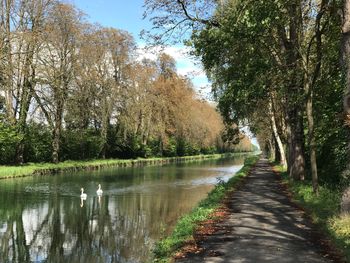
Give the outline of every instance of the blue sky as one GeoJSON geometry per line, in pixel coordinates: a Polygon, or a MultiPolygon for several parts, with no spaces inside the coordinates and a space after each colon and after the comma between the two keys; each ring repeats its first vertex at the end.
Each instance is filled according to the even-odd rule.
{"type": "MultiPolygon", "coordinates": [[[[139,45],[144,45],[144,44],[139,35],[142,29],[150,30],[152,26],[148,19],[142,20],[144,10],[143,6],[144,4],[144,0],[64,0],[67,2],[73,4],[85,13],[88,17],[88,21],[92,23],[97,23],[107,27],[112,27],[125,30],[132,34],[139,45]]],[[[194,65],[193,61],[184,52],[185,48],[181,45],[176,46],[165,48],[165,52],[172,56],[176,59],[177,63],[178,72],[184,75],[191,76],[192,81],[198,92],[201,92],[206,98],[209,92],[208,81],[203,71],[199,65],[194,65]]]]}
{"type": "Polygon", "coordinates": [[[140,32],[143,28],[151,29],[151,24],[146,20],[142,20],[142,17],[144,10],[143,6],[144,2],[143,0],[66,0],[73,4],[86,13],[89,17],[89,21],[93,23],[97,22],[98,23],[104,26],[113,27],[125,30],[133,34],[136,40],[140,40],[138,36],[140,32]]]}

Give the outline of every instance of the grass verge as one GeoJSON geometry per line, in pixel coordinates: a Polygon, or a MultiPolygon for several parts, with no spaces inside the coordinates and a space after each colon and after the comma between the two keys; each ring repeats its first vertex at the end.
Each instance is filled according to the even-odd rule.
{"type": "Polygon", "coordinates": [[[306,181],[304,182],[297,182],[290,179],[285,171],[279,166],[275,166],[274,170],[281,174],[283,182],[287,185],[293,196],[294,201],[295,201],[304,208],[308,215],[310,215],[313,222],[320,227],[323,232],[325,232],[340,253],[344,254],[346,262],[350,262],[350,215],[341,215],[340,211],[341,191],[322,185],[319,187],[319,194],[317,197],[313,192],[311,182],[306,181]]]}
{"type": "Polygon", "coordinates": [[[207,198],[201,201],[190,213],[185,215],[179,219],[173,231],[169,236],[164,238],[157,243],[154,250],[154,262],[170,262],[173,255],[185,244],[193,239],[193,235],[198,224],[206,220],[212,219],[214,211],[218,208],[228,192],[234,189],[234,188],[241,179],[247,176],[249,171],[259,158],[258,156],[253,156],[246,158],[244,165],[240,171],[227,182],[219,182],[213,190],[208,194],[207,198]]]}
{"type": "Polygon", "coordinates": [[[20,166],[0,166],[0,179],[19,177],[29,176],[36,175],[48,175],[55,174],[63,172],[70,172],[86,170],[96,170],[107,167],[120,167],[139,166],[161,164],[167,163],[184,162],[195,161],[207,159],[217,159],[225,157],[240,155],[245,153],[230,153],[228,154],[221,154],[201,155],[178,157],[159,158],[155,158],[123,159],[94,160],[82,161],[67,161],[56,164],[50,163],[30,163],[20,166]]]}

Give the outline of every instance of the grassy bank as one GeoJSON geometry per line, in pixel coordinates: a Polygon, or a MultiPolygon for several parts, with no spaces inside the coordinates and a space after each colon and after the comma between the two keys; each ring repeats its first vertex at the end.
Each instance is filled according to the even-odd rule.
{"type": "Polygon", "coordinates": [[[294,200],[302,206],[311,217],[311,218],[321,229],[321,230],[327,234],[336,246],[345,256],[347,262],[350,262],[350,215],[340,215],[340,211],[341,191],[325,186],[320,186],[319,192],[319,196],[314,195],[311,182],[297,182],[293,181],[288,177],[287,173],[283,171],[281,167],[275,166],[275,170],[280,173],[284,182],[292,192],[294,200]]]}
{"type": "Polygon", "coordinates": [[[231,156],[242,155],[242,153],[230,153],[228,154],[222,154],[202,155],[179,157],[157,158],[152,158],[144,159],[146,158],[132,159],[117,159],[99,160],[77,161],[67,161],[56,164],[50,163],[30,163],[20,166],[0,166],[0,179],[19,177],[29,176],[36,175],[48,175],[66,172],[70,172],[88,170],[98,170],[102,168],[113,167],[127,167],[136,166],[153,165],[171,163],[195,161],[207,159],[217,159],[231,156]]]}
{"type": "Polygon", "coordinates": [[[254,157],[249,157],[245,160],[244,167],[239,171],[226,183],[223,182],[218,184],[208,195],[206,199],[202,200],[190,213],[185,215],[179,219],[171,235],[158,242],[154,250],[155,258],[155,262],[169,262],[173,254],[185,244],[191,240],[193,240],[193,235],[196,228],[200,222],[210,219],[212,219],[212,214],[219,206],[228,192],[232,190],[243,177],[247,176],[250,169],[255,164],[259,157],[253,156],[254,157]]]}

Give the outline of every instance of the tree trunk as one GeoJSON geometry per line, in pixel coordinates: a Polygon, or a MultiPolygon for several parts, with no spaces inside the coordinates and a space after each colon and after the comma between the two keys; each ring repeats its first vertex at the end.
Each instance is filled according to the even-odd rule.
{"type": "Polygon", "coordinates": [[[343,12],[342,21],[342,51],[341,49],[342,54],[343,66],[345,73],[346,81],[346,85],[343,102],[345,115],[345,120],[347,125],[350,126],[350,0],[344,0],[343,12]]]}
{"type": "Polygon", "coordinates": [[[13,98],[12,94],[13,82],[12,75],[13,77],[13,63],[12,59],[11,34],[12,36],[11,29],[11,14],[10,16],[11,11],[12,1],[6,1],[5,8],[6,8],[5,15],[3,22],[5,23],[5,42],[4,47],[6,51],[6,55],[7,65],[5,73],[7,75],[5,83],[5,94],[6,112],[6,116],[9,121],[14,122],[15,122],[15,116],[13,106],[13,98]]]}
{"type": "Polygon", "coordinates": [[[106,124],[103,124],[101,127],[101,132],[102,144],[100,153],[100,157],[103,159],[107,158],[106,157],[107,139],[107,128],[106,124]]]}
{"type": "Polygon", "coordinates": [[[27,125],[26,120],[27,122],[27,117],[29,109],[31,98],[32,100],[32,86],[31,88],[32,83],[28,80],[25,80],[25,83],[23,87],[19,117],[17,124],[18,129],[18,133],[21,137],[20,141],[18,143],[16,151],[16,163],[19,164],[23,164],[24,162],[24,149],[25,137],[27,125]]]}
{"type": "Polygon", "coordinates": [[[287,142],[288,140],[287,147],[287,174],[290,175],[291,175],[290,171],[291,169],[292,159],[293,151],[291,145],[292,145],[291,134],[291,129],[289,117],[289,114],[285,114],[285,120],[286,130],[287,142]]]}
{"type": "Polygon", "coordinates": [[[305,164],[304,143],[303,122],[302,115],[302,111],[295,106],[293,110],[289,111],[289,115],[291,130],[291,143],[290,148],[291,146],[290,171],[290,177],[296,180],[305,180],[305,164]]]}
{"type": "Polygon", "coordinates": [[[316,151],[317,147],[316,142],[314,131],[313,103],[313,92],[316,81],[320,73],[322,60],[322,33],[320,28],[321,22],[322,17],[325,11],[327,4],[326,0],[321,1],[320,9],[316,17],[315,33],[316,43],[316,63],[313,72],[313,76],[310,75],[308,61],[309,63],[309,57],[306,58],[307,64],[307,68],[304,75],[304,85],[305,93],[307,97],[306,106],[306,111],[308,123],[308,135],[309,139],[310,159],[312,178],[313,192],[318,196],[318,179],[317,168],[316,151]]]}
{"type": "Polygon", "coordinates": [[[151,117],[148,117],[147,124],[145,128],[145,132],[144,130],[142,141],[143,145],[147,145],[149,137],[150,132],[150,128],[152,124],[151,121],[151,117]]]}
{"type": "Polygon", "coordinates": [[[17,124],[18,129],[18,133],[21,137],[16,149],[16,164],[24,164],[24,149],[25,137],[27,125],[27,117],[30,105],[31,100],[33,96],[33,88],[35,77],[35,71],[32,66],[33,62],[34,54],[33,45],[28,44],[26,49],[28,53],[26,57],[24,66],[23,71],[24,78],[22,88],[21,86],[22,92],[21,96],[20,107],[19,118],[17,124]]]}
{"type": "Polygon", "coordinates": [[[301,0],[293,0],[288,2],[289,24],[289,40],[286,40],[286,36],[282,36],[283,41],[286,52],[286,59],[290,75],[288,82],[287,108],[288,120],[290,127],[290,134],[289,143],[290,150],[289,165],[290,167],[289,176],[295,180],[304,180],[305,176],[305,165],[304,142],[303,119],[303,108],[302,97],[304,90],[302,79],[300,75],[302,71],[300,53],[299,54],[301,32],[303,27],[302,23],[301,0]]]}
{"type": "MultiPolygon", "coordinates": [[[[344,92],[343,104],[344,112],[344,120],[346,125],[350,128],[350,0],[343,0],[342,21],[342,37],[341,50],[342,64],[345,76],[346,82],[346,86],[344,92]]],[[[341,208],[341,212],[347,214],[350,212],[350,189],[348,186],[343,193],[342,197],[341,208]]]]}
{"type": "Polygon", "coordinates": [[[54,163],[58,163],[59,161],[60,141],[62,127],[63,111],[64,104],[62,100],[58,98],[56,112],[54,122],[53,132],[52,151],[52,162],[54,163]]]}
{"type": "Polygon", "coordinates": [[[344,0],[342,23],[342,48],[341,46],[342,63],[344,71],[345,78],[346,84],[344,95],[343,103],[344,107],[344,117],[346,125],[350,127],[350,0],[344,0]]]}
{"type": "Polygon", "coordinates": [[[105,99],[104,104],[104,109],[101,122],[101,134],[102,144],[100,153],[100,157],[103,159],[107,158],[106,157],[107,147],[107,140],[109,123],[110,119],[108,105],[108,103],[105,99]]]}
{"type": "Polygon", "coordinates": [[[287,168],[286,156],[285,153],[284,149],[280,136],[279,136],[276,124],[275,115],[272,103],[272,99],[271,97],[268,105],[269,109],[269,113],[271,125],[273,132],[274,137],[277,144],[278,150],[280,154],[280,164],[284,167],[282,168],[287,168]]]}
{"type": "MultiPolygon", "coordinates": [[[[313,93],[311,89],[308,93],[309,93],[307,100],[306,109],[307,116],[308,122],[308,131],[309,139],[310,157],[311,167],[312,177],[312,181],[313,189],[314,193],[318,194],[318,176],[317,171],[316,150],[316,142],[314,134],[314,128],[313,107],[313,103],[312,98],[313,100],[313,93]]],[[[309,86],[308,82],[306,85],[309,86]]]]}
{"type": "Polygon", "coordinates": [[[273,138],[269,138],[267,143],[266,144],[266,148],[265,152],[266,151],[265,155],[269,158],[274,159],[276,158],[276,150],[275,152],[276,147],[275,147],[273,138]]]}
{"type": "Polygon", "coordinates": [[[305,71],[304,79],[305,85],[304,89],[307,96],[306,107],[306,111],[308,123],[308,131],[310,155],[310,162],[311,166],[312,178],[313,192],[318,196],[318,181],[316,153],[317,146],[314,131],[313,103],[313,92],[316,81],[320,73],[322,58],[322,34],[320,28],[320,23],[324,9],[327,1],[323,0],[321,4],[321,7],[316,19],[315,35],[316,37],[316,47],[317,59],[313,74],[311,77],[309,70],[305,71]]]}

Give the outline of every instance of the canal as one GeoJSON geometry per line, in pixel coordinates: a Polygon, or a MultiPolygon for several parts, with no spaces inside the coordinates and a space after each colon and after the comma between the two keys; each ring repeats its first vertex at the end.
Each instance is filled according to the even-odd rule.
{"type": "Polygon", "coordinates": [[[157,240],[171,231],[178,218],[192,209],[201,199],[205,198],[207,194],[219,180],[227,180],[243,166],[244,156],[171,165],[122,168],[51,176],[35,177],[1,180],[0,185],[0,262],[12,263],[41,262],[89,263],[108,262],[123,263],[140,262],[149,262],[152,255],[151,250],[157,240]],[[80,190],[83,186],[87,195],[86,201],[80,198],[80,190]],[[97,196],[96,192],[99,183],[104,191],[101,197],[97,196]]]}

